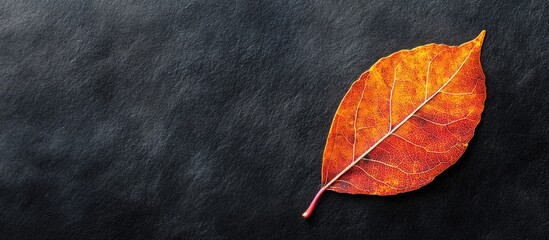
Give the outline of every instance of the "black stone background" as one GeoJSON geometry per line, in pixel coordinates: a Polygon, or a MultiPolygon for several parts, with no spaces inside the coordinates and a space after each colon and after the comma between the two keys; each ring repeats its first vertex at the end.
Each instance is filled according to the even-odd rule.
{"type": "Polygon", "coordinates": [[[549,96],[548,61],[549,1],[267,1],[111,1],[57,1],[3,0],[0,6],[0,239],[414,239],[547,239],[549,235],[549,96]],[[435,179],[433,183],[417,191],[388,197],[346,195],[328,192],[322,197],[312,218],[307,222],[300,217],[319,188],[322,153],[331,120],[341,99],[354,80],[377,60],[396,51],[434,42],[457,45],[476,37],[483,28],[487,30],[482,56],[488,94],[483,118],[468,149],[459,162],[435,179]]]}

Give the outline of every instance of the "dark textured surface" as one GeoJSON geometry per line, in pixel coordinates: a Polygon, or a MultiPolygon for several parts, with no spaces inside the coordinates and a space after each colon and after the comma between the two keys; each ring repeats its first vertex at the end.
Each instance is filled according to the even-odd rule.
{"type": "Polygon", "coordinates": [[[122,1],[40,1],[4,0],[0,5],[0,239],[320,239],[327,238],[398,239],[546,239],[549,235],[549,64],[548,1],[413,1],[331,2],[281,1],[263,2],[151,1],[147,4],[122,1]],[[326,192],[309,222],[299,218],[319,188],[322,151],[329,126],[341,98],[356,78],[380,58],[398,50],[434,42],[456,45],[474,38],[484,28],[487,32],[482,57],[488,92],[484,116],[466,153],[458,162],[429,185],[417,191],[390,197],[358,196],[326,192]]]}

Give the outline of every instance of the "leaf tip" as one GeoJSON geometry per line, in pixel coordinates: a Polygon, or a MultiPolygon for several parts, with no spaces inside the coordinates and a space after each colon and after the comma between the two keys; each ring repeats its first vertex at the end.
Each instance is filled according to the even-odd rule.
{"type": "Polygon", "coordinates": [[[475,38],[475,41],[478,41],[479,45],[482,45],[486,34],[486,30],[482,30],[479,35],[475,38]]]}

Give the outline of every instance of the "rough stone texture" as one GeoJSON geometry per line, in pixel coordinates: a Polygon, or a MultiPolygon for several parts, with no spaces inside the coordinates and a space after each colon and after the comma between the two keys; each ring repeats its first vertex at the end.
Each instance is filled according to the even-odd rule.
{"type": "Polygon", "coordinates": [[[549,236],[549,51],[548,1],[323,1],[148,1],[48,1],[8,0],[0,2],[0,239],[8,239],[372,239],[541,239],[549,236]],[[299,218],[320,186],[321,157],[330,123],[341,98],[356,78],[380,58],[394,52],[433,42],[456,45],[474,38],[483,29],[487,30],[482,59],[488,92],[485,112],[470,146],[460,161],[421,190],[390,197],[356,196],[326,192],[309,222],[299,218]]]}

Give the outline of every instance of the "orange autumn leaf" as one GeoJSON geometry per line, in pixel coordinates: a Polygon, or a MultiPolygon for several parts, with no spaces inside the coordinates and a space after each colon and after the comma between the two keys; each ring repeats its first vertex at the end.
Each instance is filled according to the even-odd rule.
{"type": "Polygon", "coordinates": [[[311,214],[319,198],[325,190],[351,194],[392,195],[415,190],[429,183],[438,175],[456,162],[464,152],[480,120],[486,96],[485,77],[482,70],[480,56],[485,30],[478,37],[459,46],[449,46],[442,44],[429,44],[412,49],[399,51],[381,59],[355,81],[342,100],[333,120],[324,151],[321,177],[322,187],[307,210],[302,216],[307,219],[311,214]]]}

